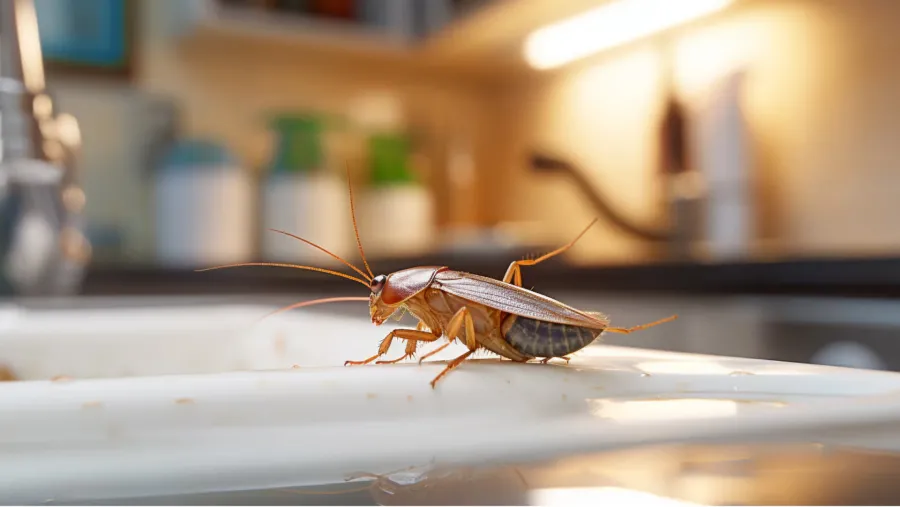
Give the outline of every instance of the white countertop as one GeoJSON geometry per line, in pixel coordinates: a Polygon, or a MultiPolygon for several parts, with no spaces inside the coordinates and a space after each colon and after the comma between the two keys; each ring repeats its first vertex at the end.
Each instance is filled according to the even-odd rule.
{"type": "MultiPolygon", "coordinates": [[[[843,441],[889,449],[900,448],[900,437],[887,429],[900,420],[900,374],[597,345],[578,353],[569,365],[516,364],[489,359],[467,362],[431,389],[429,382],[444,366],[438,363],[343,367],[343,360],[370,356],[389,328],[375,329],[366,320],[299,312],[251,326],[267,307],[221,307],[132,309],[67,312],[5,314],[0,337],[0,356],[31,381],[0,383],[0,492],[11,502],[113,498],[333,483],[360,469],[376,473],[429,462],[466,463],[534,459],[654,443],[764,440],[843,441]],[[74,379],[45,380],[59,374],[74,379]]],[[[437,357],[446,360],[462,351],[455,345],[437,357]]]]}

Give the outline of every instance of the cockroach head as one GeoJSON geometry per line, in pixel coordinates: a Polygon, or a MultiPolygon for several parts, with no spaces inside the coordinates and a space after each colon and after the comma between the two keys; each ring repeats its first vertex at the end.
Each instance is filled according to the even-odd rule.
{"type": "Polygon", "coordinates": [[[387,277],[384,275],[378,275],[371,280],[370,285],[370,313],[372,321],[375,325],[380,325],[388,319],[397,310],[397,306],[386,304],[383,299],[382,294],[387,284],[387,277]]]}
{"type": "Polygon", "coordinates": [[[387,278],[385,275],[377,275],[371,280],[370,284],[370,288],[373,295],[381,294],[380,293],[386,284],[387,278]]]}
{"type": "Polygon", "coordinates": [[[373,323],[379,325],[389,318],[396,312],[403,308],[407,301],[426,290],[431,284],[438,272],[445,268],[431,266],[404,269],[394,272],[387,276],[381,275],[374,277],[370,283],[370,311],[373,323]]]}

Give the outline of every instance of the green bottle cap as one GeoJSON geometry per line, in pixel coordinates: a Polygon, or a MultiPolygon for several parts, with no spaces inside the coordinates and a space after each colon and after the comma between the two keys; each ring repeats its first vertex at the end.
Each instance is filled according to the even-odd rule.
{"type": "Polygon", "coordinates": [[[371,178],[373,185],[379,186],[414,183],[416,179],[409,165],[410,144],[406,136],[399,134],[373,134],[369,139],[369,147],[371,178]]]}
{"type": "Polygon", "coordinates": [[[310,172],[322,168],[324,160],[323,138],[324,122],[322,118],[314,115],[281,115],[274,118],[272,125],[278,136],[276,152],[270,168],[274,172],[310,172]]]}

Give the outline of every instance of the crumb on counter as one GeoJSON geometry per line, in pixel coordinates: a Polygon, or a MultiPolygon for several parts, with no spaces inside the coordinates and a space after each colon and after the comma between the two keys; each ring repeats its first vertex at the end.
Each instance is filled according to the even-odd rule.
{"type": "Polygon", "coordinates": [[[283,356],[286,354],[287,350],[286,338],[285,334],[281,331],[274,339],[273,344],[275,352],[279,356],[283,356]]]}

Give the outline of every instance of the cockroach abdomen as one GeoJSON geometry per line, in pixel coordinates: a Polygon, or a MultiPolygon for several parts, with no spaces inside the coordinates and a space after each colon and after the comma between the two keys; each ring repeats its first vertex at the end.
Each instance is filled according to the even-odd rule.
{"type": "Polygon", "coordinates": [[[514,315],[510,315],[507,319],[514,319],[504,323],[504,338],[517,351],[525,355],[538,358],[557,357],[562,357],[578,351],[591,344],[600,334],[602,330],[543,321],[514,315]]]}

